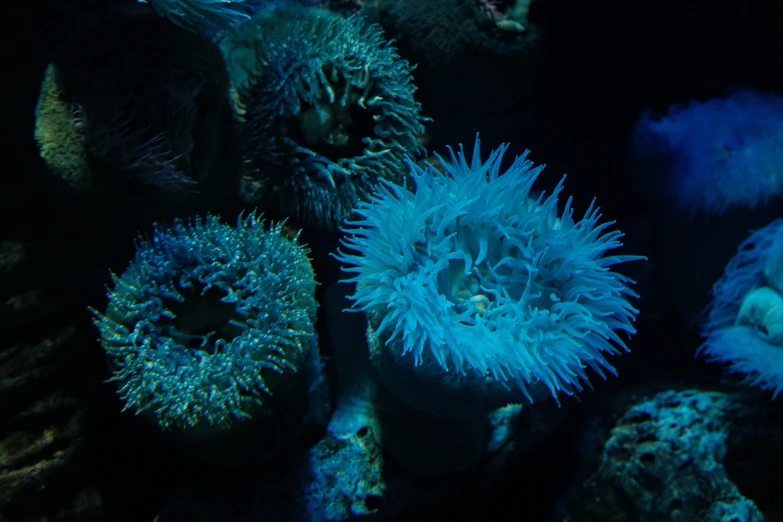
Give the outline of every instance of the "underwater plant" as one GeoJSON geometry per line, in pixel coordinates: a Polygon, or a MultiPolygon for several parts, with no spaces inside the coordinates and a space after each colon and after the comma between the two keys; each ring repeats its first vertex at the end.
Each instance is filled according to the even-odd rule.
{"type": "Polygon", "coordinates": [[[694,216],[698,214],[722,214],[728,209],[741,206],[753,209],[766,204],[769,199],[783,194],[783,147],[779,146],[783,138],[783,97],[746,90],[739,90],[724,98],[673,106],[666,115],[658,118],[646,113],[638,123],[633,145],[635,155],[642,165],[655,161],[662,164],[655,167],[663,172],[652,173],[653,183],[664,185],[666,193],[662,195],[668,201],[674,199],[680,210],[694,216]]]}
{"type": "MultiPolygon", "coordinates": [[[[478,137],[470,160],[461,148],[448,161],[438,156],[441,169],[429,164],[425,170],[408,161],[416,190],[384,182],[369,201],[360,203],[357,212],[360,218],[347,222],[342,246],[353,252],[338,251],[336,257],[353,276],[343,282],[356,283],[352,309],[368,313],[371,350],[394,354],[383,363],[401,365],[398,375],[420,370],[415,383],[438,381],[453,393],[464,384],[474,390],[487,390],[489,382],[506,389],[515,388],[531,403],[543,396],[574,395],[588,383],[587,367],[604,377],[604,372],[616,373],[605,357],[627,349],[617,332],[635,333],[632,323],[637,312],[628,300],[635,296],[628,277],[610,270],[613,266],[642,257],[605,254],[621,246],[619,231],[606,232],[612,222],[600,223],[599,209],[592,203],[581,220],[575,220],[570,197],[559,217],[557,206],[563,179],[550,195],[535,196],[532,187],[544,166],[534,167],[526,152],[517,158],[503,175],[500,171],[502,158],[509,145],[502,145],[482,163],[478,137]]],[[[397,380],[395,392],[414,384],[397,380]]],[[[420,388],[412,402],[428,400],[420,388]]],[[[388,385],[388,371],[375,360],[388,385]]],[[[506,395],[494,408],[509,402],[506,395]]],[[[480,400],[466,393],[467,401],[480,400]]]]}
{"type": "Polygon", "coordinates": [[[752,233],[738,248],[737,254],[727,265],[722,276],[712,288],[712,298],[702,330],[704,341],[696,355],[706,357],[709,361],[724,364],[731,373],[744,375],[746,384],[772,391],[775,398],[783,389],[783,220],[776,220],[765,227],[752,233]]]}
{"type": "Polygon", "coordinates": [[[111,362],[114,381],[127,410],[150,415],[162,429],[185,429],[197,426],[225,427],[269,409],[287,393],[295,376],[315,349],[315,280],[306,250],[285,234],[280,223],[265,230],[263,219],[252,214],[239,217],[235,228],[221,223],[216,215],[187,222],[177,221],[172,228],[155,227],[152,238],[138,242],[136,255],[122,276],[112,275],[113,288],[108,291],[109,304],[104,314],[93,310],[102,345],[111,362]]]}
{"type": "Polygon", "coordinates": [[[365,24],[359,17],[343,18],[319,9],[274,9],[243,24],[223,44],[230,70],[245,70],[246,77],[234,77],[240,109],[242,149],[251,171],[242,195],[249,202],[275,205],[282,214],[325,229],[335,229],[349,216],[357,201],[369,194],[381,178],[401,182],[404,155],[418,156],[424,151],[418,139],[423,135],[425,119],[419,114],[420,106],[415,100],[410,66],[384,38],[378,26],[365,24]],[[242,66],[232,68],[232,63],[243,58],[247,60],[242,66]]]}

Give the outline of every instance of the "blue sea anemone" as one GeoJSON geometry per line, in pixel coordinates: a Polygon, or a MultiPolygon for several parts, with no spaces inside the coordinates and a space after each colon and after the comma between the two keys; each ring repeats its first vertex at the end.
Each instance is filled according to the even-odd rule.
{"type": "Polygon", "coordinates": [[[639,123],[634,143],[635,153],[643,163],[657,162],[656,168],[663,172],[650,175],[667,188],[663,197],[674,200],[682,211],[694,215],[699,213],[720,214],[733,207],[755,208],[766,204],[769,199],[783,194],[783,147],[779,146],[783,138],[783,97],[744,90],[735,92],[725,98],[672,107],[664,117],[656,119],[646,114],[639,123]]]}
{"type": "Polygon", "coordinates": [[[713,361],[727,365],[730,372],[745,375],[745,383],[772,391],[776,397],[783,389],[783,220],[777,220],[755,232],[741,244],[736,255],[727,265],[723,274],[712,289],[712,300],[707,310],[707,316],[702,333],[705,341],[697,353],[713,361]]]}
{"type": "Polygon", "coordinates": [[[322,228],[335,229],[349,216],[358,200],[370,194],[380,179],[402,182],[404,155],[420,155],[424,150],[418,140],[425,133],[419,103],[414,100],[411,67],[384,38],[378,25],[367,25],[358,17],[343,18],[319,9],[271,10],[245,23],[222,45],[238,88],[243,152],[251,171],[243,193],[245,199],[263,206],[272,205],[283,214],[322,228]],[[261,187],[257,192],[247,187],[261,187]]]}
{"type": "MultiPolygon", "coordinates": [[[[462,148],[447,161],[438,156],[443,172],[430,164],[425,170],[408,161],[417,190],[385,182],[369,200],[358,205],[359,219],[347,223],[342,246],[356,253],[338,252],[337,257],[354,276],[346,281],[357,284],[352,309],[368,312],[370,344],[408,365],[405,373],[421,367],[428,375],[420,374],[412,380],[422,385],[436,373],[448,381],[447,388],[460,388],[454,379],[475,381],[472,389],[484,389],[490,382],[507,389],[517,387],[530,402],[542,395],[575,394],[588,382],[586,367],[602,375],[615,372],[604,356],[628,349],[616,332],[635,333],[632,323],[637,312],[627,299],[634,296],[627,277],[610,271],[610,267],[640,257],[604,254],[621,246],[621,232],[606,232],[611,223],[600,224],[600,212],[592,203],[581,221],[575,221],[570,197],[558,218],[557,204],[563,180],[549,196],[532,194],[532,186],[544,166],[534,167],[524,152],[502,176],[499,169],[507,144],[492,152],[487,161],[482,163],[477,139],[470,164],[462,148]]],[[[395,388],[410,388],[411,382],[396,378],[395,388]]],[[[428,394],[418,392],[420,404],[428,394]]]]}
{"type": "Polygon", "coordinates": [[[247,418],[285,396],[294,377],[315,349],[315,281],[306,250],[284,235],[281,223],[264,230],[264,221],[252,214],[238,219],[236,228],[221,224],[215,215],[188,223],[179,221],[168,230],[157,226],[151,239],[139,241],[133,261],[120,277],[112,274],[113,288],[108,292],[109,304],[105,314],[94,311],[101,343],[113,366],[113,377],[126,409],[152,415],[161,428],[222,427],[247,418]]]}

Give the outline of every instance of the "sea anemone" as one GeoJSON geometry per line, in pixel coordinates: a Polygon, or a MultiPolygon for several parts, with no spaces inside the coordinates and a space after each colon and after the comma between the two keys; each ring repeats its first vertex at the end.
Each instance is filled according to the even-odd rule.
{"type": "Polygon", "coordinates": [[[213,32],[226,30],[238,23],[249,18],[249,16],[242,7],[245,0],[138,0],[138,2],[149,3],[158,14],[187,29],[206,34],[213,32]]]}
{"type": "MultiPolygon", "coordinates": [[[[385,182],[371,198],[357,207],[360,218],[347,223],[342,245],[355,253],[338,252],[337,259],[349,266],[343,270],[356,275],[344,281],[356,283],[352,309],[368,312],[370,348],[376,352],[376,365],[395,392],[411,388],[411,379],[420,385],[451,389],[446,395],[458,396],[456,407],[466,408],[466,401],[494,402],[473,393],[492,386],[518,390],[529,401],[545,396],[581,392],[589,367],[603,377],[605,372],[616,373],[604,356],[628,349],[616,332],[635,333],[632,323],[637,312],[627,299],[634,296],[627,277],[609,270],[612,266],[640,257],[604,254],[621,246],[621,232],[606,232],[611,223],[600,223],[599,209],[592,203],[581,221],[575,221],[570,197],[558,218],[557,204],[563,180],[549,196],[532,194],[532,186],[544,166],[534,167],[524,152],[501,176],[501,162],[508,145],[501,146],[482,163],[477,139],[470,163],[462,148],[447,161],[438,156],[442,171],[430,164],[425,170],[408,161],[417,190],[385,182]],[[377,362],[406,366],[390,373],[377,362]],[[417,376],[402,381],[398,375],[420,371],[417,376]],[[455,391],[469,387],[471,394],[455,391]]],[[[428,401],[421,389],[410,391],[409,403],[428,401]]]]}
{"type": "Polygon", "coordinates": [[[531,0],[430,0],[426,1],[408,0],[376,0],[376,4],[387,31],[407,49],[431,66],[447,64],[457,67],[466,55],[483,54],[487,56],[519,56],[527,52],[539,39],[540,31],[529,19],[531,0]]]}
{"type": "Polygon", "coordinates": [[[249,69],[243,77],[237,78],[243,152],[252,172],[245,186],[263,186],[260,194],[243,191],[244,197],[251,202],[272,205],[282,214],[321,228],[336,229],[349,215],[358,200],[371,193],[378,181],[384,179],[401,182],[404,156],[424,153],[419,140],[425,130],[419,104],[414,100],[411,67],[384,38],[378,26],[365,24],[359,17],[342,18],[321,9],[273,10],[245,23],[223,44],[230,70],[249,69]],[[242,67],[232,68],[232,64],[245,58],[242,67]]]}
{"type": "Polygon", "coordinates": [[[783,296],[783,220],[776,220],[764,228],[752,233],[739,247],[736,256],[728,263],[723,274],[712,288],[712,300],[707,310],[707,317],[702,332],[705,341],[696,354],[706,356],[710,361],[726,364],[730,372],[744,375],[747,384],[772,391],[775,397],[783,390],[783,296]]]}
{"type": "Polygon", "coordinates": [[[178,220],[169,230],[156,225],[152,239],[139,241],[133,261],[120,277],[112,274],[113,288],[108,291],[109,304],[105,314],[93,310],[102,345],[111,362],[113,377],[126,410],[150,414],[162,429],[186,429],[198,426],[225,427],[262,411],[266,412],[287,394],[295,377],[315,349],[315,281],[306,250],[284,234],[280,223],[265,230],[263,220],[253,214],[239,217],[236,228],[221,223],[216,215],[186,223],[178,220]]]}
{"type": "Polygon", "coordinates": [[[214,44],[205,38],[171,25],[155,16],[108,21],[71,42],[58,59],[47,67],[36,112],[35,136],[42,156],[54,174],[74,189],[65,199],[90,208],[93,214],[101,208],[125,220],[137,215],[145,223],[174,216],[205,212],[236,191],[239,181],[233,109],[228,94],[229,81],[222,55],[214,44]]]}
{"type": "Polygon", "coordinates": [[[647,113],[638,124],[634,142],[634,153],[643,168],[652,164],[659,172],[650,173],[651,183],[663,186],[666,192],[662,195],[669,203],[673,198],[680,210],[693,216],[700,214],[722,214],[730,208],[739,207],[756,208],[766,204],[769,199],[783,194],[783,147],[779,146],[783,138],[783,97],[746,90],[733,92],[729,97],[671,107],[665,116],[657,118],[647,113]]]}
{"type": "Polygon", "coordinates": [[[428,116],[434,119],[427,132],[450,143],[454,136],[470,135],[478,127],[492,128],[500,135],[509,132],[535,135],[532,121],[541,108],[539,91],[540,73],[547,54],[547,8],[539,9],[539,2],[526,0],[375,0],[365,3],[362,12],[375,15],[388,37],[393,39],[401,54],[412,63],[419,64],[415,77],[420,90],[418,96],[428,116]]]}
{"type": "Polygon", "coordinates": [[[69,185],[77,187],[87,187],[91,176],[87,148],[85,137],[80,128],[77,106],[68,102],[64,94],[57,70],[51,63],[46,70],[36,108],[35,130],[34,135],[44,162],[55,175],[69,185]]]}

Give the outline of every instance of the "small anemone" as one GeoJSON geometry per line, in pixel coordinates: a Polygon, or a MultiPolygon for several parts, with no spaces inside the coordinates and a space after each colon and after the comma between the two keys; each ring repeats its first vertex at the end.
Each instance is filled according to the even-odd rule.
{"type": "Polygon", "coordinates": [[[200,426],[224,427],[270,409],[270,403],[283,398],[314,348],[315,280],[305,249],[284,234],[280,223],[265,231],[263,220],[253,214],[238,219],[236,228],[220,223],[216,215],[186,223],[179,221],[169,229],[156,226],[152,239],[139,241],[136,255],[122,276],[112,275],[113,286],[108,293],[109,303],[105,314],[93,310],[103,348],[112,363],[113,377],[126,410],[149,414],[162,429],[184,429],[200,426]]]}
{"type": "Polygon", "coordinates": [[[755,232],[739,246],[737,254],[727,265],[722,276],[714,285],[712,291],[712,300],[707,310],[707,318],[703,326],[702,335],[705,340],[697,353],[710,361],[725,364],[730,372],[745,376],[745,383],[772,391],[776,397],[783,389],[783,298],[781,292],[779,275],[783,269],[783,220],[778,220],[755,232]]]}

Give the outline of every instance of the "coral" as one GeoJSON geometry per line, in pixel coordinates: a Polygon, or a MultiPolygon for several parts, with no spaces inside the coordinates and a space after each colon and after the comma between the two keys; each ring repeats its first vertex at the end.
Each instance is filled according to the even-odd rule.
{"type": "Polygon", "coordinates": [[[783,302],[780,275],[783,270],[783,220],[777,220],[753,233],[739,246],[737,254],[727,265],[722,276],[714,285],[712,291],[712,300],[707,310],[707,317],[702,330],[705,341],[696,354],[706,356],[711,361],[727,365],[730,372],[744,375],[746,384],[772,391],[776,397],[783,389],[783,302]]]}
{"type": "Polygon", "coordinates": [[[283,398],[314,347],[315,279],[305,250],[283,234],[281,223],[264,230],[264,222],[253,214],[238,219],[236,229],[220,223],[215,215],[189,223],[177,222],[170,230],[156,226],[152,239],[138,243],[136,256],[121,277],[112,274],[113,288],[108,292],[109,304],[105,315],[93,310],[103,347],[113,364],[113,377],[126,409],[150,414],[162,428],[187,428],[199,425],[227,426],[270,406],[268,402],[283,398]]]}
{"type": "Polygon", "coordinates": [[[529,401],[541,395],[576,394],[588,382],[587,367],[602,375],[615,372],[604,356],[627,348],[616,332],[635,333],[632,323],[637,312],[627,299],[634,297],[629,278],[609,270],[613,266],[639,257],[605,254],[621,246],[621,232],[606,232],[611,223],[601,223],[598,208],[592,203],[581,220],[575,220],[570,197],[558,218],[557,205],[563,181],[547,196],[535,196],[531,187],[544,167],[534,167],[523,153],[502,176],[499,170],[507,145],[500,146],[482,163],[477,138],[471,161],[461,149],[448,161],[438,157],[443,172],[430,164],[425,170],[408,162],[417,190],[385,182],[368,202],[360,203],[356,213],[361,217],[346,224],[342,245],[354,253],[339,251],[336,258],[348,266],[343,269],[354,276],[344,281],[357,283],[352,309],[368,312],[371,350],[393,353],[409,369],[424,368],[414,382],[397,382],[395,389],[411,388],[420,406],[431,391],[422,385],[437,373],[449,387],[472,380],[476,391],[458,397],[456,408],[463,408],[492,383],[505,388],[518,388],[529,401]]]}
{"type": "Polygon", "coordinates": [[[783,436],[779,430],[783,404],[759,401],[759,392],[747,389],[731,392],[691,389],[667,389],[672,383],[660,382],[651,386],[648,381],[634,388],[621,390],[601,406],[581,430],[591,442],[581,445],[583,471],[572,481],[574,485],[562,500],[555,520],[566,522],[625,521],[649,522],[670,521],[737,522],[757,522],[780,519],[781,509],[776,483],[768,478],[781,467],[783,436]]]}
{"type": "Polygon", "coordinates": [[[274,480],[266,480],[262,477],[241,477],[235,472],[218,476],[201,474],[199,484],[178,484],[183,491],[177,496],[169,498],[156,517],[161,522],[180,520],[200,521],[221,520],[231,521],[263,519],[268,522],[341,522],[370,517],[383,520],[414,504],[415,500],[431,499],[438,489],[430,483],[416,482],[416,477],[397,466],[386,466],[387,457],[372,435],[371,430],[365,428],[344,438],[327,434],[314,445],[279,455],[274,480]]]}
{"type": "Polygon", "coordinates": [[[655,182],[664,186],[667,192],[662,196],[668,201],[675,200],[680,210],[693,216],[697,214],[721,214],[734,207],[756,208],[766,204],[768,200],[783,193],[783,149],[779,145],[783,135],[783,97],[741,89],[724,98],[673,106],[665,116],[658,118],[646,113],[638,124],[634,144],[634,153],[643,165],[657,159],[662,165],[658,167],[662,172],[649,174],[655,182]]]}
{"type": "Polygon", "coordinates": [[[642,521],[681,520],[701,520],[713,522],[760,522],[765,519],[756,505],[742,494],[736,484],[731,481],[724,466],[727,450],[731,421],[738,416],[736,399],[719,393],[687,390],[663,392],[630,408],[617,423],[605,445],[598,474],[604,480],[609,482],[633,507],[634,519],[642,521]]]}
{"type": "MultiPolygon", "coordinates": [[[[419,115],[420,105],[413,99],[412,68],[384,38],[378,26],[368,26],[357,16],[345,19],[319,9],[278,10],[274,9],[239,27],[236,35],[226,40],[223,45],[230,70],[246,72],[232,74],[238,89],[244,156],[255,172],[247,186],[261,179],[261,206],[274,205],[285,215],[294,216],[304,224],[313,224],[321,228],[334,229],[349,216],[356,202],[370,193],[380,179],[402,182],[403,156],[423,153],[419,140],[424,131],[424,118],[419,115]]],[[[257,197],[245,189],[244,198],[257,203],[257,197]]]]}
{"type": "Polygon", "coordinates": [[[349,520],[354,517],[382,514],[381,508],[387,507],[387,486],[385,482],[388,478],[384,474],[384,453],[375,442],[370,429],[365,428],[347,437],[339,437],[327,436],[309,451],[310,481],[305,490],[305,497],[310,520],[328,521],[349,520]]]}

